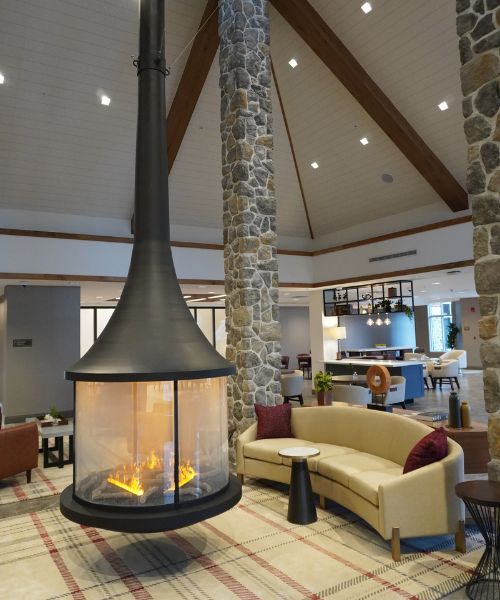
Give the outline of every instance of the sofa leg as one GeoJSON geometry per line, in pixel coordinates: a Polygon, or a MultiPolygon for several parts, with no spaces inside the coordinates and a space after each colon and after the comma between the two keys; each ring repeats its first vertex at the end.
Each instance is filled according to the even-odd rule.
{"type": "Polygon", "coordinates": [[[456,384],[458,388],[459,390],[460,388],[460,384],[458,380],[458,377],[453,378],[455,379],[456,384]]]}
{"type": "Polygon", "coordinates": [[[244,474],[240,473],[238,473],[237,476],[243,486],[244,483],[244,474]]]}
{"type": "Polygon", "coordinates": [[[299,398],[300,405],[303,406],[303,398],[302,394],[299,394],[298,398],[299,398]]]}
{"type": "Polygon", "coordinates": [[[27,483],[31,483],[31,476],[32,470],[30,469],[25,471],[27,472],[26,473],[27,483]]]}
{"type": "Polygon", "coordinates": [[[400,540],[400,533],[399,528],[394,527],[392,530],[391,547],[392,559],[395,561],[401,561],[400,540]]]}
{"type": "Polygon", "coordinates": [[[465,553],[466,551],[466,545],[465,528],[464,521],[458,521],[458,528],[455,534],[455,548],[458,552],[465,553]]]}
{"type": "Polygon", "coordinates": [[[326,509],[326,500],[325,496],[321,495],[319,495],[319,502],[320,506],[322,509],[326,509]]]}

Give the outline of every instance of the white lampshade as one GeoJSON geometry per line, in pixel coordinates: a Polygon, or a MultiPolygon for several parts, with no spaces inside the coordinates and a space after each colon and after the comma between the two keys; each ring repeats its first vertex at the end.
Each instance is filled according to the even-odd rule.
{"type": "Polygon", "coordinates": [[[332,328],[332,336],[334,339],[341,340],[346,339],[346,327],[342,326],[339,326],[332,328]]]}

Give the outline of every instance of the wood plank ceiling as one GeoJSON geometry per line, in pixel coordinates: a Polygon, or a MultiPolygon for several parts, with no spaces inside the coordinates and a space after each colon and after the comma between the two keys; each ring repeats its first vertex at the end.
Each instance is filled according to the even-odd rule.
{"type": "MultiPolygon", "coordinates": [[[[388,215],[398,215],[414,208],[444,210],[444,200],[453,210],[464,209],[465,144],[460,109],[459,64],[452,3],[423,0],[403,8],[398,0],[377,0],[370,15],[362,14],[359,3],[351,0],[271,0],[286,18],[271,8],[272,55],[286,120],[276,90],[272,90],[275,115],[275,161],[279,235],[304,237],[324,235],[388,215]],[[391,101],[383,102],[383,115],[369,108],[350,71],[342,72],[331,57],[333,37],[325,32],[335,31],[337,62],[343,43],[348,49],[343,58],[349,68],[359,62],[367,73],[363,90],[376,99],[378,86],[391,101]],[[435,105],[445,98],[451,108],[442,114],[435,105]],[[301,184],[310,219],[309,228],[303,204],[301,184]],[[394,177],[390,185],[381,180],[384,172],[394,177]],[[299,63],[295,70],[287,64],[293,56],[299,63]],[[392,118],[400,128],[392,130],[387,124],[392,118]],[[363,136],[370,140],[366,147],[358,142],[363,136]],[[323,39],[310,33],[323,30],[323,39]],[[320,165],[315,171],[310,165],[314,160],[320,165]]],[[[86,0],[85,4],[71,0],[2,0],[0,7],[0,69],[7,81],[0,89],[0,207],[129,219],[132,206],[136,95],[135,73],[129,62],[137,47],[137,0],[86,0]],[[112,98],[110,107],[102,107],[98,97],[104,92],[112,98]]],[[[166,101],[169,112],[171,213],[173,224],[221,229],[221,215],[218,59],[214,42],[215,19],[208,22],[190,49],[183,50],[214,9],[217,0],[167,0],[167,64],[175,63],[167,82],[166,101]]]]}

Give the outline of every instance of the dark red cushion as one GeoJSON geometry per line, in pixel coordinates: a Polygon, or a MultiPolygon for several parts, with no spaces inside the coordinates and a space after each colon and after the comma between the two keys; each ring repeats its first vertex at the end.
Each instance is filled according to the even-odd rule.
{"type": "Polygon", "coordinates": [[[421,439],[413,448],[410,452],[407,458],[404,466],[403,473],[407,473],[440,460],[447,456],[448,451],[447,442],[447,436],[443,427],[433,431],[421,439]]]}
{"type": "Polygon", "coordinates": [[[255,410],[257,417],[257,439],[274,438],[286,438],[293,437],[291,430],[291,405],[288,403],[282,405],[270,406],[263,406],[255,403],[255,410]]]}

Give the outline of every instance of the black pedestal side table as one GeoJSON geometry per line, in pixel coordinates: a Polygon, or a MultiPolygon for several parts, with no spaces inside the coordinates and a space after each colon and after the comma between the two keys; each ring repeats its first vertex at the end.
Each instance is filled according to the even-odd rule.
{"type": "Polygon", "coordinates": [[[291,447],[280,450],[279,455],[292,459],[292,465],[289,498],[288,513],[287,518],[290,523],[305,525],[317,521],[317,516],[307,462],[307,458],[318,455],[320,452],[317,448],[309,447],[291,447]]]}
{"type": "Polygon", "coordinates": [[[455,486],[456,495],[463,500],[465,505],[479,529],[480,533],[484,538],[486,546],[485,550],[466,586],[466,594],[470,599],[492,600],[500,599],[500,522],[500,482],[484,480],[462,482],[455,486]]]}

